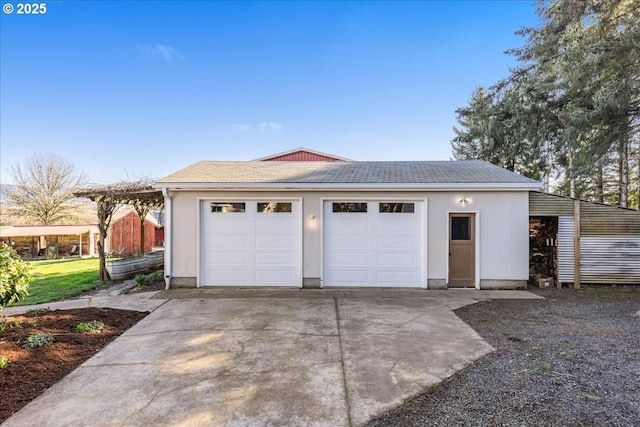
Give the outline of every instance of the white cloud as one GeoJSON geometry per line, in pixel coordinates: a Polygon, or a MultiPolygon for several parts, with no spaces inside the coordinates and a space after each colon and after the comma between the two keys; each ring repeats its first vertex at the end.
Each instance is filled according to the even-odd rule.
{"type": "Polygon", "coordinates": [[[251,125],[239,124],[232,124],[232,127],[237,130],[244,132],[251,132],[254,128],[260,131],[266,131],[270,130],[275,131],[279,131],[284,127],[280,123],[269,121],[263,121],[255,126],[251,125]]]}
{"type": "Polygon", "coordinates": [[[137,45],[137,49],[141,52],[148,56],[156,57],[160,57],[165,61],[169,63],[184,60],[185,58],[175,49],[173,47],[160,44],[150,45],[144,44],[142,45],[137,45]]]}
{"type": "Polygon", "coordinates": [[[234,124],[233,123],[233,128],[244,132],[248,132],[251,130],[251,126],[250,125],[234,124]]]}
{"type": "Polygon", "coordinates": [[[261,131],[262,130],[280,130],[282,129],[282,125],[278,123],[274,122],[263,122],[265,121],[261,122],[259,126],[261,131]]]}

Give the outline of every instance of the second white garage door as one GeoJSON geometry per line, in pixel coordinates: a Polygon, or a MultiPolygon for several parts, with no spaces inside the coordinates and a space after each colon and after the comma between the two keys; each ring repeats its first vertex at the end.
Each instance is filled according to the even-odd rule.
{"type": "Polygon", "coordinates": [[[343,202],[325,201],[324,206],[324,224],[323,259],[324,267],[323,286],[367,286],[390,287],[423,287],[423,265],[422,246],[423,238],[422,221],[423,202],[343,202]]]}
{"type": "Polygon", "coordinates": [[[301,286],[301,246],[300,242],[301,222],[301,209],[299,201],[205,201],[201,202],[201,270],[200,283],[205,286],[301,286]]]}

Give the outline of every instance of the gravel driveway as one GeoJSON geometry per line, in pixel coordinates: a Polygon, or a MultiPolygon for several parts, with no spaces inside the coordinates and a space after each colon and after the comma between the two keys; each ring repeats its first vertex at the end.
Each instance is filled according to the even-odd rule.
{"type": "Polygon", "coordinates": [[[370,422],[368,426],[602,426],[640,426],[640,287],[601,287],[576,290],[531,290],[547,300],[489,300],[459,309],[456,313],[494,347],[495,351],[439,385],[390,412],[370,422]]]}

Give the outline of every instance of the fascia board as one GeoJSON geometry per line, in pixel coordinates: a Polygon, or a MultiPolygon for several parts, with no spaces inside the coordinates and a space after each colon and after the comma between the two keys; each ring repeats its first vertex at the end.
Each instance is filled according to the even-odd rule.
{"type": "Polygon", "coordinates": [[[531,191],[540,190],[544,184],[538,182],[534,183],[369,183],[365,184],[353,183],[327,183],[323,184],[315,183],[228,183],[156,182],[154,188],[160,189],[165,188],[169,190],[206,190],[223,191],[227,190],[242,191],[247,190],[272,191],[276,190],[281,191],[315,190],[322,191],[449,191],[471,190],[482,191],[531,191]]]}

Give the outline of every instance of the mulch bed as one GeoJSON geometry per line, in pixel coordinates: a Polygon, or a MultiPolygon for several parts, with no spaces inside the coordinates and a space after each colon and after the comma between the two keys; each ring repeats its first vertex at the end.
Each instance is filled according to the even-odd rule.
{"type": "Polygon", "coordinates": [[[4,330],[0,330],[0,358],[8,358],[9,365],[0,369],[0,388],[2,395],[0,399],[0,423],[5,420],[66,375],[148,314],[139,312],[106,308],[85,308],[79,309],[48,311],[41,313],[34,312],[23,315],[0,317],[0,323],[4,325],[4,330]],[[29,335],[48,332],[53,335],[55,340],[53,344],[28,350],[24,345],[29,335]],[[95,333],[78,333],[75,328],[80,322],[100,321],[104,323],[106,329],[95,333]]]}

